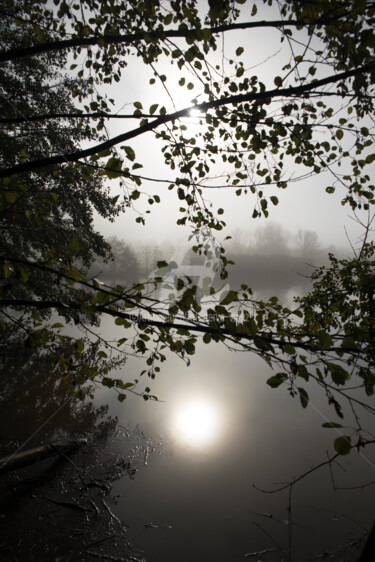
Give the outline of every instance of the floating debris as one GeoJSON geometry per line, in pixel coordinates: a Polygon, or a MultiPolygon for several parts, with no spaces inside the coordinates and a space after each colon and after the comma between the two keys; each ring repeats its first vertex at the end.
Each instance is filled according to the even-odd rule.
{"type": "Polygon", "coordinates": [[[148,528],[158,528],[171,529],[174,527],[171,525],[160,525],[152,523],[146,523],[144,526],[148,528]]]}
{"type": "Polygon", "coordinates": [[[245,554],[245,558],[248,558],[261,556],[265,554],[277,551],[277,549],[275,548],[269,548],[271,549],[267,549],[260,551],[251,553],[247,553],[245,554]]]}
{"type": "Polygon", "coordinates": [[[149,447],[146,447],[146,449],[144,459],[144,465],[147,466],[148,464],[149,451],[149,447]]]}

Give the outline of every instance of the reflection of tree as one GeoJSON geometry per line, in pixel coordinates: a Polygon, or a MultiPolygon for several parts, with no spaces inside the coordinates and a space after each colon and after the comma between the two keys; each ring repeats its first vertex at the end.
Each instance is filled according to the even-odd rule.
{"type": "Polygon", "coordinates": [[[67,383],[71,376],[63,366],[47,355],[35,350],[31,350],[26,347],[22,349],[14,347],[13,352],[6,355],[2,354],[1,374],[2,388],[0,403],[0,440],[2,444],[2,454],[10,453],[20,446],[33,435],[32,439],[27,442],[27,447],[51,440],[57,437],[72,437],[85,435],[106,436],[115,428],[116,420],[107,416],[108,406],[96,407],[94,403],[88,400],[81,401],[76,397],[72,388],[67,393],[67,383]]]}
{"type": "Polygon", "coordinates": [[[275,292],[278,296],[294,287],[305,287],[310,284],[310,280],[308,276],[310,272],[301,258],[285,254],[273,255],[259,254],[250,255],[238,254],[231,254],[230,257],[236,264],[229,269],[229,274],[228,281],[233,289],[238,287],[244,282],[248,283],[255,291],[264,291],[268,294],[275,292]]]}

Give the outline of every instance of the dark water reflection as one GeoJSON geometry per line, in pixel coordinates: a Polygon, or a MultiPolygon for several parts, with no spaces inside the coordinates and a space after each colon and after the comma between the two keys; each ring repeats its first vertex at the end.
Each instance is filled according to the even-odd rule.
{"type": "MultiPolygon", "coordinates": [[[[272,549],[269,553],[250,559],[267,560],[286,560],[291,549],[294,560],[307,560],[328,550],[337,550],[353,538],[362,536],[371,525],[374,517],[372,490],[333,490],[331,473],[327,467],[311,475],[295,487],[292,494],[291,526],[289,522],[288,493],[265,494],[252,486],[274,490],[277,485],[291,480],[327,458],[326,451],[333,452],[332,444],[336,434],[331,430],[321,428],[322,423],[335,418],[319,392],[310,391],[311,404],[306,411],[282,389],[272,390],[264,383],[270,374],[269,368],[262,361],[247,354],[234,354],[222,347],[202,345],[189,368],[174,358],[170,358],[164,371],[152,385],[152,391],[165,402],[144,404],[130,396],[125,407],[112,401],[110,410],[124,425],[130,420],[140,425],[147,436],[163,435],[169,444],[170,455],[150,454],[147,465],[141,469],[134,480],[123,479],[115,484],[114,493],[122,495],[117,508],[117,514],[129,523],[137,548],[143,548],[149,562],[201,562],[209,560],[224,562],[244,560],[246,554],[272,549]],[[199,433],[199,422],[202,426],[203,438],[199,433]]],[[[375,455],[366,450],[362,457],[355,453],[332,468],[336,486],[355,486],[375,479],[375,455]]],[[[355,560],[353,552],[348,550],[334,560],[355,560]]],[[[125,372],[134,374],[135,362],[127,365],[125,372]]],[[[105,402],[109,394],[99,398],[105,402]]]]}
{"type": "MultiPolygon", "coordinates": [[[[49,362],[41,357],[26,361],[21,357],[3,362],[0,432],[5,452],[11,451],[43,425],[43,430],[35,438],[35,443],[55,437],[92,434],[93,439],[111,434],[117,426],[126,435],[126,427],[139,425],[141,434],[145,436],[144,458],[134,479],[124,476],[113,485],[112,496],[120,496],[112,511],[129,525],[134,546],[144,551],[147,562],[234,562],[246,560],[308,560],[329,550],[338,552],[330,560],[355,560],[357,555],[353,549],[338,550],[354,538],[363,536],[374,520],[373,486],[361,490],[335,489],[362,485],[375,479],[375,454],[370,450],[344,458],[330,470],[326,467],[313,473],[294,487],[290,502],[288,491],[276,494],[263,493],[254,487],[271,490],[293,479],[327,458],[326,452],[333,453],[334,430],[320,428],[325,421],[337,421],[320,390],[309,388],[310,404],[306,410],[282,388],[274,390],[265,385],[271,371],[263,361],[248,354],[232,353],[221,345],[199,345],[189,369],[176,357],[169,357],[161,374],[153,381],[141,377],[140,388],[150,386],[161,402],[146,402],[130,394],[122,405],[111,390],[99,390],[95,401],[78,405],[67,398],[64,388],[49,362]],[[163,450],[152,447],[162,435],[163,450]],[[245,556],[265,551],[257,556],[245,556]]],[[[144,366],[132,358],[121,373],[125,380],[133,380],[144,366]]],[[[102,329],[108,337],[114,336],[112,323],[103,324],[102,329]]],[[[367,426],[374,429],[374,420],[366,419],[367,426]]]]}
{"type": "Polygon", "coordinates": [[[29,447],[58,438],[90,436],[94,438],[102,438],[115,431],[117,420],[108,414],[109,407],[105,404],[98,406],[91,400],[80,401],[75,398],[72,391],[67,392],[67,388],[63,381],[63,376],[65,372],[48,357],[37,352],[33,355],[24,352],[7,357],[2,357],[1,361],[0,430],[1,456],[14,452],[21,445],[25,448],[29,447]]]}

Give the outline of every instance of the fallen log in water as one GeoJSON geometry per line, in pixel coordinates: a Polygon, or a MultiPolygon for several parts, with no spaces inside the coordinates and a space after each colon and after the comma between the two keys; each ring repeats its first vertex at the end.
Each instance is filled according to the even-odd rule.
{"type": "Polygon", "coordinates": [[[82,439],[59,441],[51,442],[51,443],[32,448],[0,458],[0,474],[15,470],[22,467],[55,455],[66,453],[82,445],[87,443],[87,439],[81,438],[82,439]]]}

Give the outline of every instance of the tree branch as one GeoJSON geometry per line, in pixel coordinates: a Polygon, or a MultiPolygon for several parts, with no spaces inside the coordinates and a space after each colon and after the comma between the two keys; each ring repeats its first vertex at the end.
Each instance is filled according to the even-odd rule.
{"type": "Polygon", "coordinates": [[[315,20],[317,21],[295,20],[280,20],[268,21],[264,20],[252,22],[236,23],[201,29],[184,29],[160,31],[144,31],[136,33],[121,35],[102,35],[94,37],[76,37],[72,39],[67,39],[42,43],[28,47],[16,48],[6,51],[0,52],[0,61],[3,62],[37,54],[59,50],[96,45],[130,44],[150,38],[152,40],[171,38],[186,38],[194,34],[201,35],[204,29],[208,29],[214,34],[242,29],[261,28],[276,28],[295,27],[327,24],[347,16],[347,11],[339,16],[315,20]]]}
{"type": "MultiPolygon", "coordinates": [[[[108,306],[102,305],[91,305],[93,314],[101,313],[117,318],[121,318],[133,322],[137,321],[141,324],[163,329],[186,330],[200,333],[226,337],[234,339],[231,341],[239,343],[242,340],[253,342],[257,340],[265,343],[269,345],[275,345],[281,349],[289,342],[282,339],[276,338],[273,333],[258,333],[254,336],[250,334],[224,328],[215,328],[207,324],[199,323],[195,323],[193,319],[186,319],[184,323],[171,322],[167,320],[162,321],[144,317],[137,313],[127,313],[117,309],[113,309],[108,306]]],[[[19,307],[62,310],[66,312],[70,310],[82,311],[82,303],[70,302],[28,300],[26,299],[2,299],[0,302],[0,307],[11,307],[15,308],[19,307]]],[[[316,345],[298,340],[291,342],[293,347],[314,353],[321,351],[316,345]]],[[[323,350],[326,353],[333,352],[358,353],[358,348],[342,347],[334,347],[323,350]]],[[[150,314],[163,315],[167,319],[173,317],[166,313],[156,310],[151,307],[143,305],[139,305],[142,309],[150,314]]],[[[181,320],[182,318],[175,317],[181,320]]]]}
{"type": "Polygon", "coordinates": [[[155,115],[147,114],[113,114],[102,112],[83,113],[77,112],[70,113],[55,113],[26,116],[21,116],[4,118],[0,118],[0,124],[14,124],[26,122],[32,122],[50,119],[97,119],[101,118],[112,119],[138,119],[155,117],[155,115]]]}
{"type": "Polygon", "coordinates": [[[272,90],[243,94],[234,95],[205,102],[180,110],[169,115],[161,115],[152,121],[132,130],[114,137],[87,149],[79,150],[72,153],[57,155],[16,165],[2,170],[0,170],[0,178],[8,177],[14,174],[24,172],[28,172],[48,166],[71,162],[94,155],[111,148],[122,142],[127,141],[159,127],[164,124],[175,121],[183,117],[187,117],[192,109],[199,110],[203,113],[209,109],[216,108],[227,105],[236,105],[242,103],[261,100],[278,97],[290,97],[301,96],[318,87],[336,83],[361,74],[367,73],[374,69],[375,65],[375,60],[365,65],[352,70],[336,74],[319,80],[315,80],[309,83],[298,86],[293,86],[286,88],[276,88],[272,90]]]}
{"type": "MultiPolygon", "coordinates": [[[[328,460],[322,462],[314,466],[299,476],[294,479],[290,482],[279,487],[273,490],[268,490],[260,488],[254,484],[252,484],[252,487],[259,491],[269,494],[277,493],[284,490],[294,486],[298,482],[302,480],[310,474],[314,472],[320,468],[327,465],[331,465],[334,460],[341,456],[339,453],[335,453],[334,455],[328,458],[328,460]]],[[[367,442],[363,445],[366,446],[375,443],[375,439],[367,442]]],[[[357,445],[352,445],[351,450],[357,448],[357,445]]]]}

